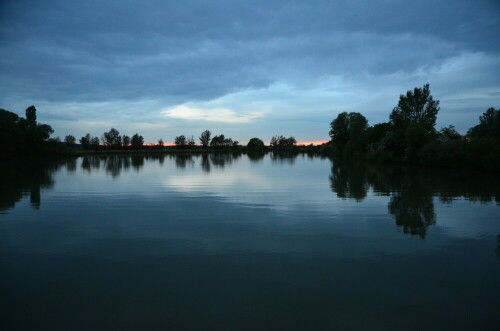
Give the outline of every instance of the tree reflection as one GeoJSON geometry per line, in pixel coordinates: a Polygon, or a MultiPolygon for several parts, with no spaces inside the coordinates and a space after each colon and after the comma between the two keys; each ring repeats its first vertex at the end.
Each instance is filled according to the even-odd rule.
{"type": "Polygon", "coordinates": [[[223,168],[228,165],[231,165],[234,160],[238,159],[241,155],[242,154],[236,153],[212,153],[214,154],[210,154],[210,158],[211,164],[215,167],[223,168]]]}
{"type": "Polygon", "coordinates": [[[332,169],[330,177],[330,184],[332,191],[336,193],[339,198],[348,199],[346,198],[354,199],[357,201],[361,201],[366,197],[368,189],[368,183],[367,181],[365,167],[353,164],[349,165],[344,165],[334,162],[332,165],[332,169]]]}
{"type": "Polygon", "coordinates": [[[201,166],[203,171],[206,172],[210,172],[211,168],[211,167],[208,155],[206,154],[202,154],[201,159],[201,166]]]}
{"type": "Polygon", "coordinates": [[[81,168],[85,171],[89,173],[93,170],[91,169],[100,169],[101,163],[101,158],[97,156],[84,156],[83,158],[82,156],[81,168]]]}
{"type": "Polygon", "coordinates": [[[391,197],[388,206],[389,213],[395,217],[396,225],[403,228],[403,232],[407,234],[416,235],[425,238],[428,226],[435,224],[435,216],[433,198],[429,192],[425,192],[418,182],[409,183],[405,183],[405,187],[401,187],[401,191],[391,197]]]}
{"type": "Polygon", "coordinates": [[[271,159],[271,161],[276,164],[288,164],[293,165],[298,155],[298,153],[284,151],[286,152],[272,152],[270,153],[271,159]]]}
{"type": "Polygon", "coordinates": [[[499,258],[500,256],[500,235],[498,235],[496,236],[497,240],[497,244],[498,242],[496,249],[495,248],[496,253],[498,256],[499,258]]]}
{"type": "Polygon", "coordinates": [[[119,156],[110,156],[105,159],[105,161],[104,166],[107,173],[111,175],[114,178],[118,177],[120,174],[124,165],[123,161],[123,157],[119,156]]]}
{"type": "Polygon", "coordinates": [[[247,157],[248,157],[250,161],[256,163],[262,161],[267,152],[264,151],[248,151],[247,153],[247,157]]]}
{"type": "Polygon", "coordinates": [[[66,168],[68,172],[75,172],[77,167],[76,160],[76,158],[69,158],[71,159],[67,159],[65,163],[66,164],[66,168]]]}
{"type": "Polygon", "coordinates": [[[135,155],[131,156],[131,164],[132,166],[137,172],[141,170],[144,165],[144,161],[145,157],[140,155],[135,155]]]}
{"type": "Polygon", "coordinates": [[[174,154],[170,156],[175,160],[176,167],[182,169],[186,168],[187,165],[191,165],[191,166],[195,163],[191,154],[174,154]]]}
{"type": "Polygon", "coordinates": [[[0,165],[0,196],[0,213],[12,208],[25,196],[29,195],[31,206],[36,209],[40,208],[41,204],[41,193],[42,189],[50,189],[54,186],[53,173],[66,163],[66,159],[62,161],[29,161],[6,163],[0,165]]]}
{"type": "Polygon", "coordinates": [[[478,173],[470,173],[452,172],[440,169],[384,165],[364,164],[355,164],[343,162],[333,162],[330,178],[331,189],[340,198],[361,201],[366,198],[368,191],[371,189],[375,195],[390,196],[388,207],[388,212],[394,216],[397,226],[402,228],[404,233],[425,238],[429,226],[436,223],[436,215],[434,209],[434,197],[439,198],[441,202],[450,203],[455,199],[461,197],[473,201],[490,202],[494,200],[499,204],[500,198],[499,176],[494,174],[488,176],[478,173]]]}

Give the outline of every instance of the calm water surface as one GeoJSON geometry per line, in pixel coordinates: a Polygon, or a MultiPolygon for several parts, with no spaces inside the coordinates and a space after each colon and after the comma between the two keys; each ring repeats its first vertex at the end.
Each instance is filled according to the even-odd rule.
{"type": "Polygon", "coordinates": [[[184,329],[377,330],[495,330],[500,320],[500,180],[492,175],[397,167],[338,164],[326,158],[273,156],[253,157],[224,154],[150,157],[139,156],[85,157],[72,160],[4,165],[0,169],[0,279],[1,327],[6,330],[184,329]]]}

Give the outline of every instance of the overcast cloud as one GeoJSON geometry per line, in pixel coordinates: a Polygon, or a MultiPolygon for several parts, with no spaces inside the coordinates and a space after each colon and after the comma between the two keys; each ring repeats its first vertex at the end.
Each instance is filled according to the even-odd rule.
{"type": "Polygon", "coordinates": [[[300,141],[328,140],[329,122],[341,111],[359,111],[373,124],[386,121],[400,94],[429,82],[434,97],[442,102],[437,127],[453,124],[463,133],[478,122],[478,116],[489,107],[500,107],[500,1],[398,1],[232,1],[17,1],[0,1],[0,107],[22,114],[31,103],[37,107],[39,120],[52,125],[60,137],[70,134],[80,137],[87,132],[98,136],[113,126],[125,134],[141,133],[147,141],[154,142],[160,138],[170,142],[178,134],[197,135],[206,128],[244,142],[255,135],[267,141],[275,134],[293,135],[300,141]]]}

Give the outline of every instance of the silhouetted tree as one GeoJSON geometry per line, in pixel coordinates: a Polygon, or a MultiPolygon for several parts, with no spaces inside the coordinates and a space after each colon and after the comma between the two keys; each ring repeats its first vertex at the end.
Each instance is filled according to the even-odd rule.
{"type": "Polygon", "coordinates": [[[410,89],[405,95],[401,95],[398,104],[392,111],[390,115],[390,121],[394,128],[397,140],[400,144],[395,153],[399,155],[405,154],[405,159],[414,161],[421,147],[434,138],[435,132],[434,128],[439,110],[439,101],[433,99],[430,90],[429,83],[420,88],[414,88],[413,93],[410,89]]]}
{"type": "Polygon", "coordinates": [[[110,131],[104,133],[103,136],[102,140],[104,144],[110,147],[117,147],[121,146],[122,143],[121,138],[119,131],[111,127],[110,131]]]}
{"type": "Polygon", "coordinates": [[[0,109],[0,154],[11,155],[16,153],[20,150],[22,142],[24,139],[24,134],[19,124],[19,116],[16,114],[11,112],[4,109],[0,109]]]}
{"type": "Polygon", "coordinates": [[[90,148],[90,141],[92,138],[90,134],[88,132],[86,135],[80,138],[80,142],[83,148],[84,149],[86,150],[90,148]]]}
{"type": "Polygon", "coordinates": [[[133,149],[139,149],[143,146],[144,142],[144,138],[140,135],[137,133],[133,135],[131,139],[131,145],[133,149]]]}
{"type": "Polygon", "coordinates": [[[187,145],[190,147],[188,148],[192,148],[196,145],[195,141],[194,136],[191,136],[191,137],[187,139],[187,145]]]}
{"type": "Polygon", "coordinates": [[[174,142],[177,148],[182,148],[186,146],[187,145],[187,141],[185,136],[184,135],[180,135],[175,137],[174,142]]]}
{"type": "Polygon", "coordinates": [[[411,90],[407,91],[406,95],[401,95],[397,106],[391,111],[390,120],[396,130],[404,130],[412,125],[419,125],[428,133],[433,132],[439,108],[439,100],[434,101],[430,91],[430,84],[426,84],[421,88],[414,88],[413,93],[411,90]]]}
{"type": "Polygon", "coordinates": [[[122,145],[125,147],[129,146],[131,142],[131,138],[129,136],[125,135],[123,135],[122,138],[122,145]]]}
{"type": "Polygon", "coordinates": [[[288,138],[287,138],[282,135],[276,135],[271,138],[270,145],[274,147],[293,147],[296,143],[296,139],[292,136],[288,138]]]}
{"type": "Polygon", "coordinates": [[[467,135],[472,138],[484,138],[491,139],[500,140],[500,109],[496,110],[492,107],[491,107],[479,117],[480,123],[472,128],[468,130],[467,135]]]}
{"type": "Polygon", "coordinates": [[[76,138],[72,135],[67,135],[65,138],[65,142],[68,147],[74,147],[76,143],[76,138]]]}
{"type": "Polygon", "coordinates": [[[28,107],[25,112],[26,114],[26,118],[27,122],[33,125],[36,125],[36,121],[37,117],[36,114],[36,110],[35,106],[31,105],[33,106],[28,107]]]}
{"type": "Polygon", "coordinates": [[[265,147],[264,143],[261,139],[254,137],[256,138],[251,138],[247,144],[247,147],[249,151],[261,151],[265,149],[265,147]]]}
{"type": "Polygon", "coordinates": [[[159,139],[158,142],[157,146],[159,147],[163,147],[164,145],[164,143],[162,139],[159,139]]]}
{"type": "Polygon", "coordinates": [[[199,138],[199,139],[201,143],[203,148],[206,149],[209,144],[211,136],[211,132],[212,131],[206,130],[202,132],[199,138]]]}
{"type": "Polygon", "coordinates": [[[98,137],[94,137],[90,139],[90,147],[93,149],[98,149],[100,145],[99,140],[99,138],[98,137]]]}
{"type": "Polygon", "coordinates": [[[21,148],[25,154],[36,154],[41,152],[45,144],[53,132],[51,126],[44,124],[37,124],[36,119],[36,108],[33,106],[31,106],[26,109],[26,120],[20,119],[18,123],[22,132],[23,132],[24,138],[23,146],[21,148]]]}
{"type": "Polygon", "coordinates": [[[279,142],[285,140],[283,139],[287,139],[284,136],[280,135],[275,135],[277,136],[273,136],[270,141],[270,145],[273,147],[275,147],[279,146],[279,142]]]}
{"type": "Polygon", "coordinates": [[[233,140],[230,138],[226,138],[223,133],[220,135],[215,135],[212,139],[210,143],[210,146],[216,148],[223,148],[232,147],[233,143],[233,140]]]}
{"type": "Polygon", "coordinates": [[[447,126],[449,127],[443,127],[439,132],[439,139],[441,142],[445,142],[447,141],[460,139],[463,137],[454,129],[456,128],[452,125],[447,126]]]}
{"type": "Polygon", "coordinates": [[[331,129],[329,133],[331,138],[331,142],[335,154],[341,156],[345,154],[352,155],[364,151],[366,146],[366,133],[368,126],[368,121],[362,114],[354,112],[349,113],[343,112],[338,115],[336,119],[331,122],[331,129]]]}
{"type": "Polygon", "coordinates": [[[368,148],[375,151],[379,149],[380,143],[386,136],[388,132],[392,131],[393,129],[392,125],[389,123],[379,123],[374,125],[367,128],[366,133],[366,141],[368,148]]]}

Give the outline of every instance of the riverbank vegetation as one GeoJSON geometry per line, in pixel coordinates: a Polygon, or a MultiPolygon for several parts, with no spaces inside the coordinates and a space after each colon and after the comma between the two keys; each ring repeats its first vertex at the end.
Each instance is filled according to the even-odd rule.
{"type": "Polygon", "coordinates": [[[5,158],[24,156],[57,155],[77,155],[85,153],[105,153],[149,151],[162,152],[246,152],[257,155],[271,151],[276,153],[289,154],[305,153],[325,155],[340,159],[353,159],[374,160],[380,162],[399,162],[412,164],[458,168],[471,168],[500,171],[500,109],[489,108],[479,118],[479,124],[469,129],[465,135],[461,135],[451,124],[438,130],[435,128],[440,102],[431,95],[430,87],[428,83],[421,88],[417,87],[400,95],[398,103],[390,113],[387,122],[369,125],[367,118],[359,112],[341,112],[330,124],[330,141],[320,146],[298,146],[295,137],[272,136],[267,147],[262,139],[254,136],[245,147],[237,141],[223,134],[215,135],[209,130],[202,131],[197,141],[193,136],[180,135],[173,138],[174,144],[165,145],[163,139],[154,144],[146,144],[142,135],[136,133],[130,136],[121,133],[113,127],[98,137],[88,133],[77,140],[73,135],[67,135],[62,141],[59,137],[49,138],[53,131],[50,125],[37,123],[36,109],[33,105],[26,109],[26,119],[6,110],[0,108],[0,157],[5,158]]]}
{"type": "Polygon", "coordinates": [[[26,109],[26,118],[23,118],[14,113],[0,108],[0,157],[5,158],[20,156],[31,156],[50,155],[64,153],[66,150],[58,139],[50,139],[50,135],[54,132],[50,125],[39,123],[37,121],[36,109],[33,105],[26,109]]]}
{"type": "Polygon", "coordinates": [[[429,85],[425,84],[422,88],[416,88],[400,96],[397,106],[391,111],[388,122],[369,126],[367,120],[362,114],[353,112],[349,113],[345,112],[339,114],[330,124],[331,152],[335,157],[345,159],[355,159],[362,158],[383,161],[398,161],[413,164],[450,167],[470,167],[489,170],[500,171],[500,111],[490,107],[479,118],[479,124],[469,129],[465,136],[460,135],[452,125],[435,130],[437,115],[440,109],[438,100],[434,100],[431,94],[429,85]]]}

